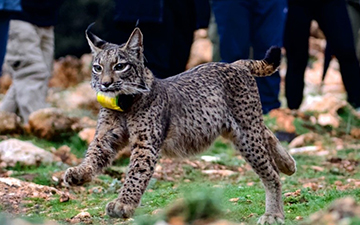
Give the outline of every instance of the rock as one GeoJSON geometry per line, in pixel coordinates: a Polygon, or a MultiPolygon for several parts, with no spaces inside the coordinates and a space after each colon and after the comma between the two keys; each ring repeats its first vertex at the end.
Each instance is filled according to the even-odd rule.
{"type": "Polygon", "coordinates": [[[230,170],[203,170],[202,173],[210,175],[218,175],[222,176],[227,177],[237,174],[238,173],[230,170]]]}
{"type": "MultiPolygon", "coordinates": [[[[318,39],[325,39],[325,36],[320,28],[318,23],[314,20],[311,21],[310,32],[310,36],[314,37],[318,39]]],[[[324,50],[324,49],[325,48],[321,49],[324,50]]]]}
{"type": "Polygon", "coordinates": [[[303,112],[308,111],[318,112],[321,113],[329,113],[333,115],[337,115],[337,111],[342,108],[348,105],[348,103],[344,100],[339,98],[332,94],[326,94],[322,96],[319,95],[315,96],[308,96],[305,100],[301,106],[299,110],[303,112]]]}
{"type": "Polygon", "coordinates": [[[58,140],[62,138],[72,132],[72,125],[78,120],[75,118],[71,118],[64,113],[61,109],[53,108],[44,108],[46,109],[41,109],[32,113],[29,117],[28,128],[28,132],[32,134],[37,137],[49,140],[58,140]]]}
{"type": "Polygon", "coordinates": [[[360,139],[360,128],[352,128],[350,132],[351,136],[355,138],[356,139],[360,139]]]}
{"type": "Polygon", "coordinates": [[[69,88],[64,91],[52,93],[50,93],[47,100],[58,108],[65,110],[76,110],[80,109],[91,110],[95,114],[99,113],[100,105],[97,101],[95,91],[91,87],[89,81],[85,81],[87,82],[83,82],[72,88],[69,88]]]}
{"type": "Polygon", "coordinates": [[[81,73],[86,77],[90,78],[91,76],[92,65],[92,61],[93,57],[92,54],[83,54],[80,59],[82,65],[81,69],[81,73]]]}
{"type": "Polygon", "coordinates": [[[82,59],[79,59],[73,56],[66,56],[54,62],[53,75],[49,82],[49,87],[56,87],[67,88],[76,85],[84,80],[89,79],[91,74],[88,69],[89,65],[87,65],[88,61],[87,56],[82,57],[82,59]]]}
{"type": "Polygon", "coordinates": [[[13,113],[7,112],[2,111],[1,113],[0,111],[0,135],[15,134],[21,134],[23,131],[23,129],[21,125],[21,119],[17,115],[13,113]]]}
{"type": "Polygon", "coordinates": [[[295,133],[296,130],[294,125],[293,123],[295,119],[295,118],[290,109],[274,109],[269,112],[269,116],[273,118],[276,118],[276,123],[277,127],[274,129],[278,130],[285,131],[289,133],[295,133]]]}
{"type": "Polygon", "coordinates": [[[72,129],[77,132],[78,132],[84,129],[85,128],[96,128],[97,122],[97,121],[92,119],[88,117],[82,117],[82,118],[72,125],[72,129]]]}
{"type": "Polygon", "coordinates": [[[339,68],[339,64],[337,59],[335,58],[332,59],[329,66],[324,80],[323,81],[324,57],[324,49],[326,45],[326,41],[321,39],[309,38],[309,54],[318,59],[312,63],[312,65],[306,68],[304,81],[305,81],[304,95],[305,99],[311,95],[321,95],[330,93],[339,97],[345,99],[346,93],[339,68]]]}
{"type": "Polygon", "coordinates": [[[210,62],[212,61],[212,45],[211,41],[207,37],[207,30],[203,29],[200,29],[194,32],[195,39],[192,45],[188,62],[185,69],[189,69],[203,63],[210,62]]]}
{"type": "Polygon", "coordinates": [[[0,93],[5,94],[10,87],[12,83],[12,79],[10,74],[8,73],[3,73],[1,77],[0,78],[0,93]]]}
{"type": "Polygon", "coordinates": [[[317,152],[323,149],[319,146],[303,146],[305,147],[292,148],[288,150],[290,151],[288,151],[291,155],[296,154],[309,153],[313,152],[317,152]]]}
{"type": "Polygon", "coordinates": [[[326,94],[322,96],[321,95],[313,96],[307,96],[304,101],[300,108],[300,111],[307,111],[319,113],[317,120],[317,123],[322,126],[331,126],[335,128],[339,127],[341,120],[338,114],[338,110],[347,106],[349,104],[344,100],[332,94],[326,94]]]}
{"type": "Polygon", "coordinates": [[[91,143],[95,136],[96,129],[94,128],[85,128],[78,134],[80,138],[84,141],[85,141],[89,144],[91,143]]]}
{"type": "Polygon", "coordinates": [[[36,146],[31,143],[14,139],[11,139],[0,142],[0,159],[2,167],[10,166],[14,166],[18,163],[21,165],[38,165],[42,163],[46,164],[54,161],[54,158],[52,154],[36,146]]]}
{"type": "Polygon", "coordinates": [[[60,196],[59,201],[62,202],[68,202],[70,200],[70,196],[68,194],[64,193],[60,196]]]}
{"type": "Polygon", "coordinates": [[[319,125],[324,126],[331,126],[335,128],[338,128],[340,124],[340,117],[338,115],[334,115],[330,113],[324,113],[319,115],[317,121],[319,125]]]}
{"type": "Polygon", "coordinates": [[[71,150],[69,146],[64,145],[57,149],[54,153],[54,155],[58,157],[60,161],[67,164],[71,166],[75,166],[81,163],[82,160],[77,158],[75,155],[70,152],[71,150]]]}
{"type": "Polygon", "coordinates": [[[90,224],[92,223],[92,219],[90,213],[86,212],[81,212],[75,216],[71,218],[70,223],[73,224],[81,223],[90,224]]]}
{"type": "Polygon", "coordinates": [[[335,94],[340,96],[345,95],[346,91],[343,83],[341,74],[339,70],[339,64],[337,60],[333,59],[330,63],[329,67],[325,76],[324,83],[322,87],[322,93],[330,93],[335,94]]]}
{"type": "MultiPolygon", "coordinates": [[[[5,218],[5,216],[1,215],[0,216],[1,225],[39,225],[39,223],[32,223],[26,220],[18,218],[13,219],[9,217],[10,218],[5,218]]],[[[57,225],[59,224],[54,221],[44,221],[40,224],[43,225],[57,225]]]]}
{"type": "Polygon", "coordinates": [[[57,171],[59,172],[55,172],[51,175],[53,176],[51,177],[53,181],[57,183],[58,185],[62,185],[63,183],[63,179],[65,171],[57,171]]]}
{"type": "Polygon", "coordinates": [[[292,148],[301,147],[311,144],[314,144],[318,139],[319,141],[320,136],[319,134],[313,133],[308,133],[300,135],[295,138],[289,143],[288,148],[292,148]]]}
{"type": "Polygon", "coordinates": [[[230,221],[224,220],[217,220],[217,221],[209,223],[206,224],[211,225],[244,225],[247,223],[235,223],[230,221]]]}

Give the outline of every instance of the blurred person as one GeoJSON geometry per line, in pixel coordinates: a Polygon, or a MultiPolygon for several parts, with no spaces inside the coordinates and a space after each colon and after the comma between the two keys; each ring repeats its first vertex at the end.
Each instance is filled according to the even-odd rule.
{"type": "Polygon", "coordinates": [[[356,51],[358,59],[359,61],[360,59],[360,15],[360,0],[347,0],[347,8],[352,27],[353,34],[354,38],[356,51]]]}
{"type": "MultiPolygon", "coordinates": [[[[287,4],[286,0],[270,0],[266,1],[258,0],[212,0],[212,9],[215,17],[220,41],[220,56],[222,61],[227,62],[232,62],[237,60],[250,58],[250,48],[252,48],[252,58],[257,59],[262,59],[268,49],[274,45],[281,47],[283,43],[283,34],[287,10],[287,4]]],[[[256,78],[261,100],[264,115],[271,110],[280,107],[279,95],[280,87],[280,77],[278,72],[269,77],[256,78]]]]}
{"type": "Polygon", "coordinates": [[[28,122],[28,118],[31,113],[39,109],[47,107],[46,98],[48,87],[48,81],[51,75],[54,51],[54,26],[57,20],[58,9],[64,0],[56,0],[52,1],[44,0],[21,0],[22,12],[14,16],[10,23],[9,37],[5,59],[6,64],[10,67],[10,71],[13,79],[11,87],[7,92],[0,107],[0,111],[4,111],[18,113],[22,118],[25,124],[28,122]]]}
{"type": "Polygon", "coordinates": [[[146,58],[145,63],[157,78],[165,78],[182,72],[186,69],[195,30],[208,27],[210,16],[210,6],[208,0],[155,0],[151,1],[147,0],[132,1],[122,0],[115,0],[116,5],[115,12],[115,18],[116,28],[113,32],[112,38],[108,41],[118,44],[125,43],[139,20],[138,26],[141,30],[144,36],[144,54],[146,58]]]}
{"type": "Polygon", "coordinates": [[[1,75],[1,68],[3,64],[6,51],[6,49],[8,38],[8,34],[9,28],[10,18],[13,13],[19,12],[21,11],[21,7],[20,0],[0,0],[0,77],[1,75]]]}
{"type": "Polygon", "coordinates": [[[349,18],[344,0],[330,0],[326,1],[320,0],[288,0],[289,9],[284,36],[284,45],[286,50],[287,60],[287,69],[285,81],[285,93],[287,100],[288,107],[291,109],[298,109],[303,101],[304,75],[309,56],[308,52],[309,46],[310,25],[312,20],[317,21],[326,38],[328,45],[332,54],[336,56],[339,62],[341,74],[348,97],[348,102],[356,108],[360,107],[360,67],[356,56],[352,31],[349,18]]]}

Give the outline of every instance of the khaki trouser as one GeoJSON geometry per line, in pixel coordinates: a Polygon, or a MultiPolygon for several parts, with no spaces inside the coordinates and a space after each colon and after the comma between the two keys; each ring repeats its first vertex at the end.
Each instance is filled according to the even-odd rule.
{"type": "Polygon", "coordinates": [[[5,111],[17,113],[22,117],[25,123],[27,123],[29,115],[36,110],[47,107],[46,98],[48,87],[48,81],[51,75],[54,50],[54,34],[53,27],[38,27],[30,23],[18,20],[12,20],[10,23],[9,37],[5,62],[9,67],[13,77],[13,82],[4,99],[0,107],[0,111],[5,111]]]}

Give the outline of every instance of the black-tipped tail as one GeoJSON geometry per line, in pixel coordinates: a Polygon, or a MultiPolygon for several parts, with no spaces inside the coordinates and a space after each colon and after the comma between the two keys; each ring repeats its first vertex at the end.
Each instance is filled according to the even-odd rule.
{"type": "Polygon", "coordinates": [[[280,65],[281,57],[281,48],[280,48],[276,46],[272,46],[266,53],[264,60],[265,61],[269,64],[271,64],[276,68],[280,65]]]}
{"type": "Polygon", "coordinates": [[[269,76],[275,72],[278,68],[280,64],[281,56],[281,50],[279,47],[273,46],[267,52],[264,59],[262,60],[239,60],[232,63],[233,66],[240,67],[244,67],[248,68],[251,74],[256,77],[262,77],[269,76]]]}

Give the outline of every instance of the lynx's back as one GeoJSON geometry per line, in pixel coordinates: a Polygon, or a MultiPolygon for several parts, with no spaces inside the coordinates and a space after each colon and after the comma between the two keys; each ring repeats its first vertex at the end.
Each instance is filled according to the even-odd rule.
{"type": "Polygon", "coordinates": [[[201,65],[178,75],[164,80],[159,80],[159,82],[166,90],[168,97],[171,118],[168,135],[164,143],[163,149],[165,154],[173,156],[185,156],[191,154],[195,154],[206,149],[219,134],[226,137],[229,136],[229,131],[236,128],[239,121],[232,116],[238,113],[241,118],[249,117],[252,118],[262,118],[261,104],[254,75],[261,76],[271,75],[279,65],[270,62],[275,61],[280,58],[280,53],[279,49],[273,49],[272,54],[268,54],[266,59],[261,61],[245,60],[238,61],[231,64],[225,63],[209,63],[201,65]]]}

